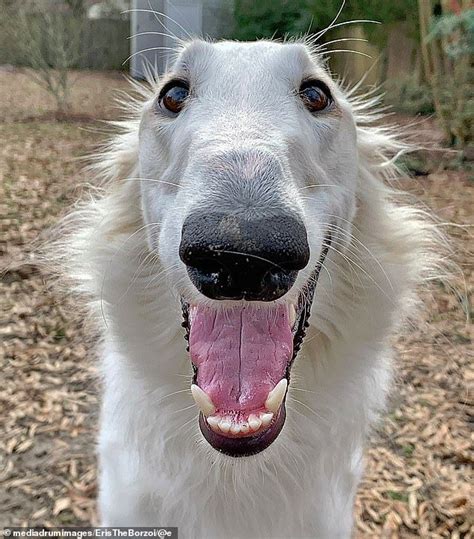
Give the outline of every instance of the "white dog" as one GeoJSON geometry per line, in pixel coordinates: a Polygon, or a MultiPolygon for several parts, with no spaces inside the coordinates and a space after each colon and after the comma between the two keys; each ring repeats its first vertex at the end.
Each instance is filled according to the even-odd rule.
{"type": "Polygon", "coordinates": [[[103,330],[102,367],[105,388],[100,429],[100,512],[103,526],[178,526],[182,538],[348,538],[351,534],[354,495],[363,469],[364,444],[371,426],[384,404],[391,377],[390,335],[415,302],[415,289],[436,261],[436,233],[418,210],[399,203],[388,182],[398,176],[392,157],[405,149],[390,130],[370,125],[378,116],[367,112],[377,100],[358,101],[331,78],[318,55],[303,43],[193,41],[184,46],[170,72],[143,91],[143,99],[133,102],[134,115],[97,162],[107,181],[102,192],[79,208],[65,221],[68,233],[62,236],[63,260],[78,292],[87,294],[103,330]]]}

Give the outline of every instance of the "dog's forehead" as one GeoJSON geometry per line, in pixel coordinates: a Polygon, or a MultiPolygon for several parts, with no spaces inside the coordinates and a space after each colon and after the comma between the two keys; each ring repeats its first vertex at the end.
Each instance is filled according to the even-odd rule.
{"type": "Polygon", "coordinates": [[[285,84],[294,84],[298,85],[303,78],[317,74],[326,75],[322,67],[310,53],[307,47],[301,43],[281,43],[268,41],[244,42],[223,41],[215,43],[200,41],[194,41],[187,45],[178,57],[174,67],[174,71],[185,74],[197,81],[210,81],[214,79],[224,79],[235,82],[251,84],[252,81],[270,79],[274,82],[280,81],[285,84]]]}

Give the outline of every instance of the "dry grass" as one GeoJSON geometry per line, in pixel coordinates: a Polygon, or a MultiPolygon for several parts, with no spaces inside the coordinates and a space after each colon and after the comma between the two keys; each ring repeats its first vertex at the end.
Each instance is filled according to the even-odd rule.
{"type": "MultiPolygon", "coordinates": [[[[51,103],[19,74],[0,73],[0,112],[8,119],[0,128],[0,176],[5,206],[1,264],[10,268],[2,275],[2,311],[7,314],[1,328],[4,341],[1,369],[0,418],[2,428],[0,482],[0,525],[84,525],[97,522],[95,509],[96,481],[95,438],[98,404],[98,382],[90,333],[72,315],[76,307],[71,299],[54,297],[35,265],[33,243],[79,195],[84,181],[77,158],[90,150],[102,136],[83,123],[47,121],[51,103]]],[[[359,490],[356,507],[358,537],[473,538],[472,471],[473,458],[469,425],[472,420],[472,395],[468,390],[474,379],[469,346],[473,328],[466,323],[469,293],[474,283],[471,258],[472,236],[465,228],[448,227],[467,283],[467,292],[460,277],[456,280],[457,295],[440,284],[424,294],[427,315],[398,340],[398,380],[389,411],[374,436],[367,452],[367,472],[359,490]]],[[[472,187],[464,171],[444,171],[421,177],[416,181],[404,184],[437,212],[442,221],[466,224],[472,217],[472,187]]],[[[116,76],[85,74],[76,91],[72,113],[100,118],[110,115],[111,89],[124,84],[116,76]]]]}
{"type": "MultiPolygon", "coordinates": [[[[0,109],[0,117],[6,122],[30,122],[34,120],[43,121],[54,118],[54,100],[51,95],[41,89],[28,75],[28,70],[12,69],[4,69],[0,68],[0,86],[1,90],[0,109]]],[[[109,118],[113,112],[114,99],[117,89],[129,89],[124,74],[116,72],[104,72],[98,77],[96,72],[80,71],[71,73],[70,78],[73,83],[71,89],[71,101],[70,120],[90,121],[99,118],[109,118]]]]}

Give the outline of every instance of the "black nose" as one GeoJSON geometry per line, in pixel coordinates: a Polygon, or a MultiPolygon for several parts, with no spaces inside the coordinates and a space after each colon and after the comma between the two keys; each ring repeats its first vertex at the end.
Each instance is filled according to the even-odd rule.
{"type": "Polygon", "coordinates": [[[186,264],[189,277],[198,290],[210,299],[221,299],[272,301],[284,295],[295,282],[298,271],[304,268],[309,260],[309,251],[306,230],[302,222],[298,218],[285,214],[262,218],[246,218],[238,216],[218,213],[204,214],[196,213],[190,215],[184,222],[179,252],[181,260],[186,264]]]}

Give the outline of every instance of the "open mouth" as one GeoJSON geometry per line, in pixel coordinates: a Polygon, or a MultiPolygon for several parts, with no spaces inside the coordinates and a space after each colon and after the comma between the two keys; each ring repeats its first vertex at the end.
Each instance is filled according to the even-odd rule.
{"type": "Polygon", "coordinates": [[[282,303],[238,302],[235,306],[230,304],[217,308],[199,304],[193,305],[182,300],[183,322],[194,372],[194,377],[191,389],[193,397],[200,411],[199,418],[200,429],[204,437],[216,450],[234,457],[256,454],[267,448],[279,435],[284,425],[286,417],[285,402],[289,385],[291,368],[304,339],[316,286],[321,268],[330,244],[326,242],[320,260],[300,293],[296,304],[282,303]]]}

